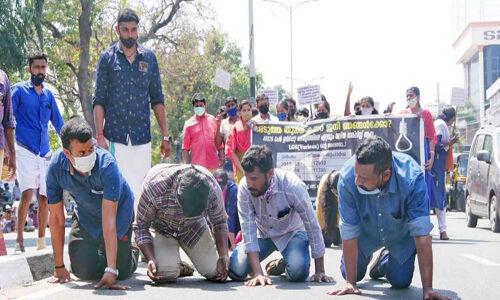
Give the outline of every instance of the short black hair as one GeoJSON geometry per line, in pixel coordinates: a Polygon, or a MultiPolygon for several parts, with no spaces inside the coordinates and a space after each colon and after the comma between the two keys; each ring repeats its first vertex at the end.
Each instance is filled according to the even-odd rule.
{"type": "Polygon", "coordinates": [[[309,117],[309,110],[305,107],[303,107],[298,110],[298,115],[306,117],[309,117]]]}
{"type": "Polygon", "coordinates": [[[62,143],[62,147],[69,150],[71,141],[77,139],[80,143],[84,143],[92,139],[92,130],[86,121],[78,117],[73,117],[62,126],[60,135],[62,143]]]}
{"type": "Polygon", "coordinates": [[[31,66],[35,59],[36,60],[42,59],[48,62],[48,60],[47,56],[43,51],[39,50],[34,50],[36,51],[31,52],[28,57],[28,64],[31,68],[31,66]]]}
{"type": "Polygon", "coordinates": [[[222,169],[217,169],[214,173],[214,177],[221,187],[221,188],[226,186],[228,182],[228,175],[226,171],[222,169]]]}
{"type": "Polygon", "coordinates": [[[139,18],[136,12],[133,10],[129,8],[125,8],[120,10],[117,19],[117,23],[119,26],[121,22],[134,22],[138,24],[139,24],[139,18]]]}
{"type": "Polygon", "coordinates": [[[229,96],[226,98],[225,105],[226,105],[231,102],[232,102],[237,105],[238,105],[238,103],[237,99],[233,96],[229,96]]]}
{"type": "Polygon", "coordinates": [[[418,87],[414,86],[411,86],[413,87],[409,87],[407,90],[407,94],[410,91],[414,93],[416,96],[420,96],[420,91],[418,87]]]}
{"type": "Polygon", "coordinates": [[[453,119],[456,115],[456,112],[454,107],[450,105],[445,105],[442,110],[438,117],[438,118],[444,120],[442,121],[448,122],[453,119]]]}
{"type": "Polygon", "coordinates": [[[183,213],[186,217],[192,217],[201,216],[207,207],[210,190],[210,186],[208,176],[192,165],[181,172],[182,174],[179,178],[177,194],[177,198],[180,205],[182,207],[183,213]]]}
{"type": "Polygon", "coordinates": [[[361,102],[359,101],[355,101],[357,102],[354,102],[353,108],[356,108],[356,106],[360,106],[361,104],[361,102]]]}
{"type": "Polygon", "coordinates": [[[356,160],[359,164],[366,165],[374,164],[374,170],[377,175],[380,174],[386,170],[391,168],[392,164],[392,150],[388,143],[383,139],[379,137],[365,139],[358,147],[356,151],[356,160]]]}
{"type": "Polygon", "coordinates": [[[206,104],[206,101],[204,96],[200,93],[195,93],[192,98],[191,101],[192,99],[192,103],[194,106],[195,102],[202,102],[206,104]]]}
{"type": "Polygon", "coordinates": [[[261,172],[266,173],[270,170],[274,168],[274,164],[272,151],[266,146],[251,146],[247,151],[242,159],[241,164],[245,172],[253,172],[256,166],[259,168],[261,172]]]}
{"type": "Polygon", "coordinates": [[[256,98],[256,103],[257,103],[262,100],[263,102],[264,100],[269,102],[269,100],[268,96],[264,93],[259,93],[256,98]]]}
{"type": "Polygon", "coordinates": [[[255,107],[252,107],[252,113],[253,117],[257,116],[259,114],[259,110],[255,107]]]}

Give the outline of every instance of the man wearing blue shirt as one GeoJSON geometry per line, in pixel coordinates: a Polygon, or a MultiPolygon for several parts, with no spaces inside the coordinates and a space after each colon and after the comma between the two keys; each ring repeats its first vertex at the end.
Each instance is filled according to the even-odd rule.
{"type": "Polygon", "coordinates": [[[93,99],[95,124],[97,133],[97,141],[99,146],[110,151],[115,157],[124,177],[127,181],[137,199],[134,205],[137,205],[143,180],[151,166],[150,106],[152,108],[163,136],[161,146],[162,159],[169,156],[171,147],[166,122],[164,103],[164,98],[158,64],[154,53],[137,42],[138,36],[139,18],[135,11],[127,8],[120,11],[115,29],[119,36],[119,41],[101,53],[98,60],[95,88],[95,94],[93,99]]]}
{"type": "MultiPolygon", "coordinates": [[[[42,51],[35,51],[29,55],[27,71],[31,74],[30,80],[13,85],[12,92],[13,114],[17,123],[15,133],[16,139],[17,177],[22,195],[19,207],[18,224],[24,224],[26,219],[29,204],[35,191],[37,192],[38,208],[38,234],[37,249],[45,249],[45,229],[47,224],[48,212],[45,181],[46,169],[50,161],[51,154],[49,145],[48,130],[48,124],[49,120],[59,134],[64,123],[53,95],[50,90],[44,87],[43,82],[45,78],[47,65],[47,57],[42,51]]],[[[18,226],[17,235],[16,251],[24,252],[23,226],[18,226]]]]}
{"type": "Polygon", "coordinates": [[[63,148],[57,151],[52,159],[47,176],[47,188],[50,211],[50,226],[54,258],[54,277],[50,280],[52,283],[70,281],[70,274],[64,264],[63,259],[65,223],[63,197],[63,190],[67,190],[76,202],[75,212],[69,238],[68,249],[72,273],[82,280],[97,280],[101,278],[96,288],[105,286],[111,289],[127,289],[128,287],[116,284],[117,279],[125,279],[136,270],[137,264],[138,250],[132,249],[131,240],[133,213],[133,195],[128,185],[119,172],[116,162],[110,153],[94,145],[91,128],[85,121],[79,118],[73,118],[64,125],[61,131],[61,137],[63,148]]]}
{"type": "Polygon", "coordinates": [[[346,281],[345,287],[339,290],[328,292],[335,295],[354,294],[361,294],[356,284],[364,277],[373,253],[378,249],[383,248],[369,272],[371,278],[376,279],[384,276],[394,288],[407,288],[411,283],[414,270],[415,256],[418,255],[424,299],[449,299],[432,290],[432,278],[433,268],[431,239],[429,234],[433,226],[430,221],[426,184],[420,167],[409,155],[393,152],[383,139],[376,137],[362,142],[351,159],[344,165],[338,185],[340,220],[341,218],[340,230],[343,242],[343,256],[341,262],[341,272],[346,281]]]}

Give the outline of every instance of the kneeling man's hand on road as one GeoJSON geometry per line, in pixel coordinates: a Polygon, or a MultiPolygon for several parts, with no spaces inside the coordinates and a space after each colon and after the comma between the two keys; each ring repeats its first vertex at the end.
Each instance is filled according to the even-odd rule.
{"type": "Polygon", "coordinates": [[[165,281],[165,277],[160,275],[158,275],[157,263],[155,259],[152,259],[148,261],[148,263],[147,274],[150,279],[156,283],[160,283],[165,281]]]}
{"type": "Polygon", "coordinates": [[[215,280],[218,281],[222,282],[226,281],[226,280],[228,276],[228,270],[229,262],[228,257],[224,256],[218,259],[216,266],[216,271],[215,280]]]}
{"type": "Polygon", "coordinates": [[[361,292],[357,287],[355,284],[346,283],[346,284],[342,289],[334,290],[327,292],[328,295],[336,295],[338,296],[352,294],[360,295],[361,293],[361,292]]]}
{"type": "Polygon", "coordinates": [[[63,283],[68,282],[72,280],[71,275],[71,273],[64,267],[60,268],[55,268],[53,277],[52,277],[47,281],[50,283],[63,283]]]}
{"type": "Polygon", "coordinates": [[[326,274],[321,272],[318,272],[311,276],[309,280],[312,282],[325,282],[329,283],[334,282],[334,278],[327,275],[326,274]]]}
{"type": "Polygon", "coordinates": [[[251,286],[251,287],[259,285],[263,286],[267,285],[271,285],[272,283],[271,279],[269,277],[262,275],[257,275],[250,280],[246,282],[245,283],[246,286],[251,286]]]}
{"type": "Polygon", "coordinates": [[[125,290],[130,289],[130,286],[125,286],[119,285],[115,282],[117,282],[117,277],[116,275],[111,273],[105,272],[103,276],[99,282],[95,285],[94,286],[95,289],[100,289],[100,288],[105,286],[112,290],[125,290]]]}

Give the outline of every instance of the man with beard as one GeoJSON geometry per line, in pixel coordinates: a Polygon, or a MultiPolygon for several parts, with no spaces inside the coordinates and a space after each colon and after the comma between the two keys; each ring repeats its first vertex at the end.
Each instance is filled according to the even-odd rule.
{"type": "Polygon", "coordinates": [[[135,208],[137,205],[143,179],[151,166],[150,106],[152,108],[163,136],[161,145],[162,159],[170,155],[171,146],[165,118],[164,99],[157,60],[154,53],[137,42],[138,34],[139,18],[135,11],[127,8],[120,11],[115,29],[119,36],[119,41],[101,53],[98,62],[95,89],[95,94],[93,99],[95,124],[97,133],[97,141],[99,146],[110,151],[115,157],[119,167],[124,177],[129,184],[136,198],[135,208]]]}
{"type": "Polygon", "coordinates": [[[249,273],[253,274],[251,279],[244,284],[248,286],[266,285],[271,284],[271,279],[263,274],[260,262],[266,258],[275,251],[280,251],[284,258],[271,261],[266,267],[267,274],[279,276],[284,272],[288,280],[298,282],[308,280],[310,265],[309,245],[311,249],[311,255],[315,262],[315,274],[311,277],[311,281],[330,282],[334,280],[325,274],[324,265],[324,259],[325,247],[321,230],[312,207],[306,186],[293,172],[274,168],[272,153],[270,149],[265,146],[252,146],[246,153],[241,162],[245,175],[241,181],[238,191],[238,208],[244,243],[239,244],[230,259],[229,275],[232,280],[244,281],[249,273]],[[260,232],[259,238],[256,231],[260,232]]]}
{"type": "MultiPolygon", "coordinates": [[[[27,71],[31,74],[30,80],[13,85],[12,92],[13,114],[17,122],[15,133],[16,137],[17,177],[22,195],[18,216],[18,224],[25,224],[28,208],[34,192],[37,192],[38,208],[38,220],[39,228],[37,244],[37,249],[45,249],[45,229],[47,225],[48,213],[48,207],[46,195],[46,170],[50,161],[51,154],[49,145],[48,130],[49,119],[59,135],[64,122],[58,108],[52,92],[42,85],[46,75],[47,63],[47,57],[42,51],[35,51],[29,55],[27,71]]],[[[24,252],[23,226],[18,226],[17,235],[16,252],[24,252]]]]}

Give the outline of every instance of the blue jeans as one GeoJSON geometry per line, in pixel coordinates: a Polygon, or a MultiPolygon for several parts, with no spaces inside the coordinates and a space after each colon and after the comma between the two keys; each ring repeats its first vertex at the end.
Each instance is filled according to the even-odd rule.
{"type": "MultiPolygon", "coordinates": [[[[309,245],[308,238],[306,232],[298,231],[292,238],[282,253],[286,266],[285,273],[288,280],[297,282],[304,281],[308,278],[310,266],[309,245]]],[[[247,275],[252,271],[244,247],[244,243],[240,243],[230,257],[229,270],[229,277],[235,281],[242,281],[246,279],[247,275]]],[[[259,261],[266,259],[269,255],[278,250],[273,242],[270,238],[259,238],[258,241],[260,251],[259,254],[259,261]]]]}
{"type": "MultiPolygon", "coordinates": [[[[415,257],[416,253],[413,253],[407,261],[401,264],[387,252],[382,255],[380,259],[380,273],[384,275],[389,282],[394,288],[407,288],[411,283],[414,271],[415,257]]],[[[371,254],[368,258],[358,249],[357,277],[357,281],[361,281],[364,277],[366,273],[367,267],[371,259],[371,254]]],[[[344,257],[342,256],[340,269],[344,279],[346,279],[344,261],[344,257]]]]}

